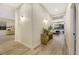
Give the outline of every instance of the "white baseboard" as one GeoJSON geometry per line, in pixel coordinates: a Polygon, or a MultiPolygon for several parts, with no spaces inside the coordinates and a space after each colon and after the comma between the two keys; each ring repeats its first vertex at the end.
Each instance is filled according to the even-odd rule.
{"type": "Polygon", "coordinates": [[[39,43],[33,46],[31,46],[19,40],[14,40],[17,41],[24,45],[30,49],[33,49],[39,46],[41,44],[39,43]]]}
{"type": "Polygon", "coordinates": [[[14,40],[24,45],[30,49],[31,49],[33,48],[29,45],[19,40],[14,40]]]}
{"type": "Polygon", "coordinates": [[[33,46],[33,49],[39,46],[40,44],[41,43],[37,43],[37,44],[33,46]]]}

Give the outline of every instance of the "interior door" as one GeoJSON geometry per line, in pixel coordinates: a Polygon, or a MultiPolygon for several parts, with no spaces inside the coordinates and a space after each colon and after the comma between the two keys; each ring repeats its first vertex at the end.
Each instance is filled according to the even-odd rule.
{"type": "Polygon", "coordinates": [[[76,30],[75,27],[76,27],[75,23],[76,25],[75,20],[75,11],[74,4],[70,4],[72,3],[68,4],[66,11],[65,22],[65,35],[67,47],[67,53],[71,55],[75,54],[75,36],[76,30]]]}

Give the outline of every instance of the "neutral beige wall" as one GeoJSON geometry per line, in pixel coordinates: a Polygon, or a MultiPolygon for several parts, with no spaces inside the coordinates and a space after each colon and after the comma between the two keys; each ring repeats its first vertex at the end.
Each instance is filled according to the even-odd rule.
{"type": "Polygon", "coordinates": [[[79,55],[79,4],[76,4],[76,54],[79,55]]]}
{"type": "Polygon", "coordinates": [[[33,47],[35,47],[39,45],[40,45],[41,39],[41,34],[43,30],[43,27],[45,27],[44,23],[43,22],[44,19],[47,19],[48,21],[47,25],[46,26],[47,27],[51,24],[51,20],[52,20],[48,13],[43,9],[45,8],[43,8],[38,4],[33,4],[33,22],[32,20],[33,24],[32,22],[33,26],[32,24],[33,32],[33,47]]]}
{"type": "Polygon", "coordinates": [[[42,31],[43,25],[44,27],[43,20],[45,19],[49,20],[48,25],[51,23],[49,23],[51,18],[49,16],[42,8],[42,6],[41,8],[39,4],[23,4],[20,9],[19,8],[16,12],[16,20],[15,24],[16,28],[15,26],[16,31],[15,35],[16,39],[15,40],[20,42],[24,44],[28,47],[30,48],[34,48],[38,46],[40,43],[40,36],[42,31]],[[21,22],[19,17],[21,16],[21,15],[26,17],[27,19],[23,22],[21,22]]]}
{"type": "Polygon", "coordinates": [[[15,27],[16,25],[15,30],[16,30],[15,35],[15,40],[20,42],[26,45],[27,47],[32,48],[32,5],[30,4],[24,4],[20,7],[22,8],[17,9],[16,14],[16,18],[15,27]],[[20,16],[26,17],[24,22],[21,21],[20,16]]]}
{"type": "Polygon", "coordinates": [[[4,3],[0,4],[0,17],[6,18],[9,19],[15,19],[15,9],[9,6],[5,5],[5,3],[3,4],[4,3]]]}
{"type": "Polygon", "coordinates": [[[73,24],[72,26],[73,22],[73,16],[74,18],[73,14],[72,7],[71,9],[72,4],[69,4],[66,10],[65,23],[65,35],[67,47],[68,54],[74,54],[74,44],[73,31],[73,24]]]}
{"type": "Polygon", "coordinates": [[[10,25],[15,26],[15,20],[11,19],[3,18],[0,17],[0,21],[3,21],[7,23],[6,25],[8,26],[12,26],[10,25]]]}

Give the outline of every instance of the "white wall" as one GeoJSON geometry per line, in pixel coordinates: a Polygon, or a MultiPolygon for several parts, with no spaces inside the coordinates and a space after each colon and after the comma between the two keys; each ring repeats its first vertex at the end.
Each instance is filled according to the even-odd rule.
{"type": "Polygon", "coordinates": [[[34,48],[38,46],[40,43],[40,36],[42,31],[43,25],[44,27],[43,20],[45,19],[49,20],[48,25],[51,23],[49,23],[51,18],[49,16],[45,11],[45,10],[42,9],[39,4],[32,4],[34,5],[30,4],[23,4],[20,9],[19,8],[16,12],[16,20],[15,24],[16,28],[15,27],[16,31],[16,35],[15,33],[16,39],[16,41],[18,41],[24,44],[28,47],[30,48],[34,48]],[[21,22],[19,17],[21,16],[21,15],[26,17],[27,19],[23,22],[21,22]],[[19,12],[18,13],[18,11],[19,11],[19,12]]]}
{"type": "Polygon", "coordinates": [[[12,8],[6,5],[0,4],[0,17],[9,19],[14,20],[15,18],[15,9],[12,8]]]}
{"type": "Polygon", "coordinates": [[[66,10],[65,23],[65,35],[67,46],[68,54],[74,54],[74,44],[73,31],[73,21],[74,17],[73,19],[74,15],[73,17],[73,12],[72,8],[73,10],[72,6],[71,8],[72,4],[69,4],[66,10]]]}
{"type": "Polygon", "coordinates": [[[76,54],[79,55],[79,4],[76,4],[76,54]]]}
{"type": "Polygon", "coordinates": [[[52,20],[52,23],[63,22],[64,22],[64,15],[63,18],[52,20]]]}
{"type": "Polygon", "coordinates": [[[73,53],[76,54],[76,11],[75,6],[76,5],[72,4],[71,9],[71,25],[72,27],[71,31],[72,29],[72,33],[73,43],[72,41],[73,45],[73,51],[74,49],[73,53]]]}
{"type": "MultiPolygon", "coordinates": [[[[9,26],[14,26],[15,28],[15,20],[5,18],[1,18],[0,16],[0,22],[6,22],[6,26],[8,27],[9,26]]],[[[0,37],[2,35],[6,35],[6,30],[0,30],[0,37]]]]}
{"type": "Polygon", "coordinates": [[[15,31],[15,37],[16,41],[18,41],[26,45],[27,47],[32,48],[32,5],[30,4],[24,4],[20,7],[22,8],[17,9],[16,14],[16,20],[15,24],[16,28],[15,26],[16,33],[15,31]],[[26,17],[25,21],[23,22],[21,21],[20,16],[26,17]]]}
{"type": "Polygon", "coordinates": [[[46,26],[47,28],[50,24],[51,18],[47,12],[45,12],[45,10],[38,4],[33,4],[33,22],[32,20],[33,24],[33,27],[32,25],[33,29],[33,47],[35,47],[39,45],[41,41],[40,38],[41,40],[41,35],[44,25],[43,20],[46,19],[48,20],[48,24],[46,26]]]}

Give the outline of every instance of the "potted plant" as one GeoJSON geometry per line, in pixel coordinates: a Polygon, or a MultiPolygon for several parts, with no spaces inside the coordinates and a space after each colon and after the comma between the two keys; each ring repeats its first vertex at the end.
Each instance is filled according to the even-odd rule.
{"type": "Polygon", "coordinates": [[[50,27],[47,29],[43,28],[43,31],[41,35],[41,43],[45,45],[46,45],[49,40],[52,39],[52,34],[51,29],[52,31],[52,26],[48,26],[50,27]]]}
{"type": "Polygon", "coordinates": [[[52,26],[50,25],[48,29],[48,32],[49,40],[52,39],[53,35],[52,37],[53,33],[50,31],[52,30],[52,26]]]}

